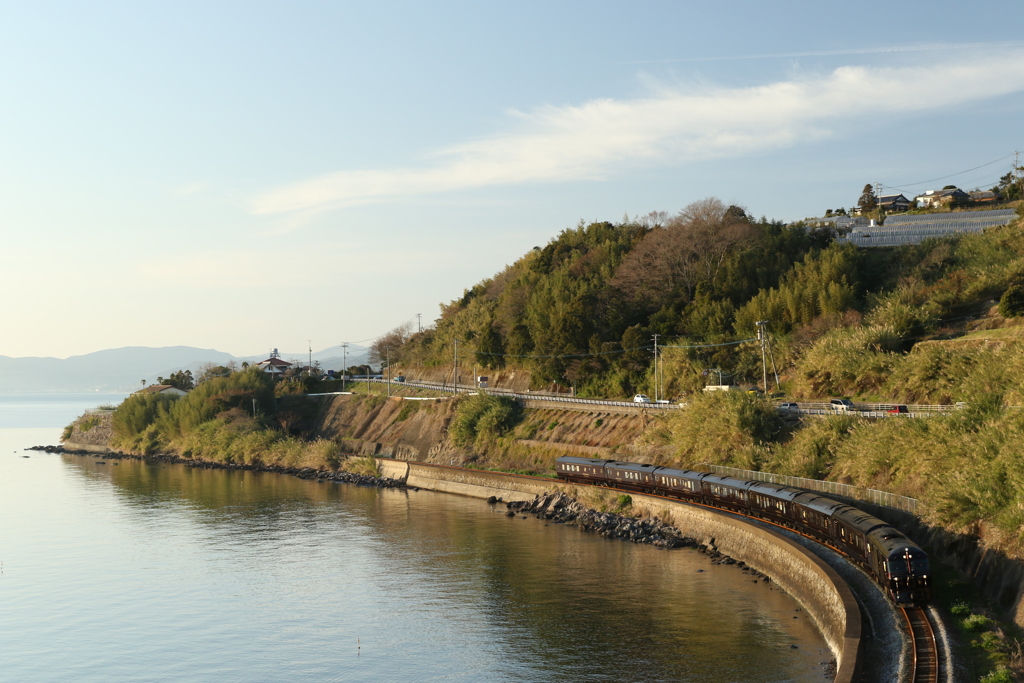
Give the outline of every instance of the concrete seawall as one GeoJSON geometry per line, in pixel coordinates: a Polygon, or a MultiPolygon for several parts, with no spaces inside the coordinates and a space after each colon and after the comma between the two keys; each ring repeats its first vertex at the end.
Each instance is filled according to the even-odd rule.
{"type": "MultiPolygon", "coordinates": [[[[833,569],[800,545],[770,530],[734,515],[661,497],[632,493],[632,512],[644,516],[654,516],[672,524],[701,543],[714,546],[723,553],[771,577],[773,582],[795,598],[815,622],[835,656],[838,664],[836,683],[851,683],[856,680],[861,631],[860,611],[851,590],[833,569]]],[[[383,476],[405,480],[409,486],[481,498],[498,497],[506,501],[531,500],[537,495],[557,489],[582,500],[595,487],[580,487],[554,480],[403,461],[379,459],[383,476]]]]}

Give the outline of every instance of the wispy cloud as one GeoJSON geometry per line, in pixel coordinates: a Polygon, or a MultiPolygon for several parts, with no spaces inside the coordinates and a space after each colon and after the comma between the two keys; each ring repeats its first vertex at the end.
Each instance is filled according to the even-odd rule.
{"type": "Polygon", "coordinates": [[[625,64],[638,65],[688,63],[774,59],[791,59],[795,58],[864,55],[879,55],[920,52],[948,52],[954,50],[990,50],[994,48],[1019,49],[1024,45],[1021,41],[1005,41],[994,43],[934,43],[865,47],[847,48],[817,51],[800,51],[794,52],[714,56],[652,60],[640,60],[625,62],[625,64]]]}
{"type": "Polygon", "coordinates": [[[759,86],[741,88],[668,86],[656,87],[646,97],[631,99],[597,99],[575,106],[544,106],[528,112],[512,111],[509,130],[435,152],[422,167],[382,170],[348,170],[279,187],[259,196],[252,205],[256,214],[302,213],[458,190],[526,183],[605,179],[625,168],[690,162],[719,157],[736,157],[830,136],[847,121],[889,114],[936,110],[1024,90],[1024,49],[1003,49],[972,58],[919,67],[881,68],[845,66],[825,75],[803,76],[759,86]]]}

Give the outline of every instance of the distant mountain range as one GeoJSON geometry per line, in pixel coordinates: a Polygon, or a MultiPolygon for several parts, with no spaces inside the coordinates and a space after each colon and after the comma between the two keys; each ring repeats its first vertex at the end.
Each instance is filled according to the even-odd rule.
{"type": "MultiPolygon", "coordinates": [[[[71,392],[100,392],[123,393],[141,388],[143,379],[148,385],[156,382],[157,376],[165,377],[178,370],[189,370],[195,375],[204,364],[211,363],[224,365],[232,361],[239,365],[245,361],[252,363],[264,360],[270,355],[238,357],[221,351],[184,346],[160,347],[130,347],[105,350],[65,359],[49,358],[0,356],[0,393],[71,392]]],[[[334,346],[312,354],[312,361],[318,361],[324,370],[341,370],[343,356],[341,346],[334,346]]],[[[369,352],[365,346],[349,345],[346,359],[349,366],[365,363],[369,352]]],[[[283,359],[303,365],[308,363],[310,355],[306,353],[280,353],[283,359]]]]}

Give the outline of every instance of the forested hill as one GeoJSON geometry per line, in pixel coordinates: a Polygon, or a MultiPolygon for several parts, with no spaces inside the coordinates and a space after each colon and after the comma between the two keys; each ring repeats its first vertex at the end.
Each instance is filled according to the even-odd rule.
{"type": "MultiPolygon", "coordinates": [[[[833,234],[748,216],[743,210],[712,198],[692,204],[673,216],[657,213],[625,223],[598,222],[564,231],[543,248],[535,248],[492,278],[479,283],[446,306],[434,327],[408,336],[400,329],[377,342],[392,347],[392,357],[407,365],[451,364],[454,340],[459,339],[460,355],[484,367],[521,366],[531,371],[534,384],[573,385],[581,395],[624,396],[653,387],[653,335],[664,345],[664,394],[673,396],[702,387],[707,371],[721,370],[735,382],[754,382],[761,374],[760,346],[741,342],[755,336],[756,321],[768,320],[777,361],[796,393],[850,393],[841,382],[807,373],[800,363],[843,341],[872,353],[902,354],[922,339],[944,334],[949,322],[984,312],[1024,275],[1024,241],[1017,226],[993,229],[981,235],[933,240],[919,246],[866,250],[833,241],[833,234]]],[[[878,385],[853,387],[862,392],[882,388],[878,385]]]]}

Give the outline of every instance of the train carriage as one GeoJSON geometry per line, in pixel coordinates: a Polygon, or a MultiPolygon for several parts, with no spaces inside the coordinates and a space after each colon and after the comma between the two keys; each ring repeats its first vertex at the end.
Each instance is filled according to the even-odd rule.
{"type": "Polygon", "coordinates": [[[766,482],[755,482],[748,488],[748,501],[750,513],[758,516],[792,526],[796,521],[793,503],[794,499],[804,491],[766,482]]]}
{"type": "Polygon", "coordinates": [[[702,472],[661,467],[654,471],[655,485],[659,493],[687,500],[696,500],[700,498],[701,492],[701,481],[709,474],[702,472]]]}
{"type": "Polygon", "coordinates": [[[874,554],[878,557],[878,572],[876,576],[880,584],[886,587],[894,602],[899,605],[924,604],[931,600],[930,572],[928,555],[919,547],[901,534],[897,537],[879,538],[874,533],[870,541],[874,554]]]}
{"type": "Polygon", "coordinates": [[[792,514],[799,529],[824,542],[835,542],[836,526],[833,516],[836,511],[847,506],[834,500],[809,492],[802,492],[794,497],[792,514]]]}
{"type": "Polygon", "coordinates": [[[833,538],[848,554],[857,559],[866,566],[870,566],[870,553],[868,539],[870,533],[881,528],[892,528],[887,523],[863,511],[848,505],[841,505],[832,515],[836,527],[833,538]]]}
{"type": "Polygon", "coordinates": [[[729,477],[709,474],[701,479],[701,485],[702,497],[708,504],[734,511],[745,512],[748,507],[748,488],[756,482],[742,480],[729,477]]]}
{"type": "Polygon", "coordinates": [[[566,456],[556,459],[556,475],[573,483],[594,484],[604,484],[606,480],[605,465],[613,461],[608,460],[566,456]]]}
{"type": "Polygon", "coordinates": [[[607,461],[604,468],[605,475],[615,487],[641,492],[654,492],[656,488],[655,477],[655,471],[660,468],[653,465],[614,461],[607,461]]]}

